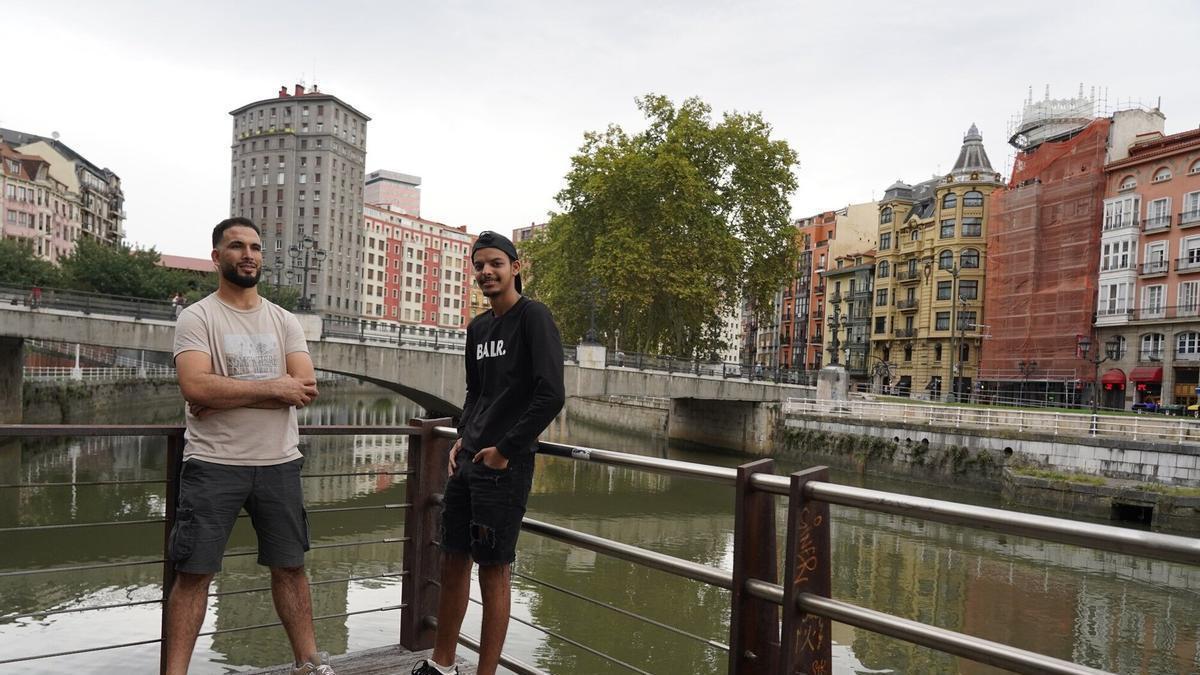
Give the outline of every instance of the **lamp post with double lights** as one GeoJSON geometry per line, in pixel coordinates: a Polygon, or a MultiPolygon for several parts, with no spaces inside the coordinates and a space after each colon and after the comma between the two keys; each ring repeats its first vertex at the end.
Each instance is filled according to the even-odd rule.
{"type": "Polygon", "coordinates": [[[273,265],[264,265],[262,272],[266,282],[270,284],[277,290],[283,285],[285,276],[289,285],[291,284],[294,274],[292,270],[284,268],[284,261],[282,255],[277,255],[274,259],[273,265]]]}
{"type": "Polygon", "coordinates": [[[1094,365],[1094,374],[1092,398],[1093,433],[1095,433],[1094,419],[1098,412],[1099,384],[1099,369],[1101,364],[1108,360],[1117,360],[1120,356],[1120,339],[1115,335],[1105,343],[1105,350],[1103,354],[1097,353],[1095,357],[1088,357],[1093,343],[1091,338],[1086,335],[1080,335],[1077,339],[1077,347],[1082,359],[1094,365]]]}
{"type": "Polygon", "coordinates": [[[309,275],[311,271],[319,270],[327,252],[317,246],[317,242],[311,236],[305,236],[299,243],[290,245],[288,251],[292,261],[291,268],[299,272],[302,276],[302,294],[297,304],[298,311],[311,311],[312,305],[308,292],[309,275]]]}

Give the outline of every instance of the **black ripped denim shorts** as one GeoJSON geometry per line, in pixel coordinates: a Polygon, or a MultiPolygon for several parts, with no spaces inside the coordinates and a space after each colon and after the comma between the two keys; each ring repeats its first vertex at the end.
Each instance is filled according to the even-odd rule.
{"type": "Polygon", "coordinates": [[[507,469],[497,470],[472,461],[473,453],[461,448],[456,458],[457,468],[447,481],[442,515],[441,544],[444,551],[454,553],[468,553],[478,565],[496,565],[511,564],[515,559],[516,545],[532,484],[535,457],[531,455],[511,460],[507,469]]]}

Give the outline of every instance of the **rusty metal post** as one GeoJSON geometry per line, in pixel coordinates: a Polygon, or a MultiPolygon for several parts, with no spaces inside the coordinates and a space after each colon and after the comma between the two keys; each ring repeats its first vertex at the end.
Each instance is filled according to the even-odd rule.
{"type": "Polygon", "coordinates": [[[806,498],[804,492],[805,484],[811,481],[829,481],[828,467],[818,466],[791,475],[784,581],[783,626],[781,636],[781,674],[827,675],[832,672],[830,619],[798,611],[796,604],[797,596],[803,592],[829,598],[831,594],[831,549],[829,504],[806,498]]]}
{"type": "Polygon", "coordinates": [[[160,609],[160,674],[166,672],[167,634],[168,615],[167,611],[169,598],[176,576],[173,562],[170,558],[170,535],[175,523],[184,445],[183,429],[167,436],[167,447],[165,473],[166,482],[164,499],[165,505],[165,517],[163,541],[162,588],[162,603],[160,609]]]}
{"type": "Polygon", "coordinates": [[[436,583],[440,582],[441,554],[438,545],[440,505],[436,497],[443,490],[447,477],[448,451],[453,441],[433,436],[435,426],[451,426],[451,418],[410,420],[410,424],[421,429],[420,435],[410,437],[406,494],[409,506],[405,520],[404,569],[407,574],[403,577],[400,645],[412,652],[433,647],[435,632],[425,618],[437,616],[438,592],[436,583]]]}
{"type": "Polygon", "coordinates": [[[774,474],[774,460],[762,459],[739,466],[736,485],[733,577],[731,613],[729,674],[746,675],[775,672],[778,650],[779,620],[778,608],[772,603],[750,596],[746,589],[746,580],[755,578],[775,584],[778,577],[774,498],[771,494],[755,490],[749,482],[754,473],[774,474]]]}

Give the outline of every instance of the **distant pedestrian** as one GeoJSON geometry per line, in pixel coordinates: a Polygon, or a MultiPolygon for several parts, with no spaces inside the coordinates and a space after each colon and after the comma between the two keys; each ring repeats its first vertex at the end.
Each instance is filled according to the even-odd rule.
{"type": "Polygon", "coordinates": [[[467,392],[458,429],[460,437],[450,449],[442,519],[443,561],[436,637],[432,658],[415,665],[413,675],[449,675],[458,671],[454,665],[456,647],[469,596],[472,561],[480,567],[478,576],[483,600],[483,614],[477,674],[492,675],[496,673],[509,622],[511,595],[510,568],[533,480],[534,460],[538,437],[564,405],[563,354],[559,332],[547,307],[521,295],[520,262],[511,240],[492,232],[483,232],[471,250],[475,279],[492,308],[474,319],[467,328],[466,363],[467,392]]]}
{"type": "Polygon", "coordinates": [[[303,561],[310,542],[299,475],[304,461],[298,447],[297,409],[309,405],[318,395],[313,365],[301,326],[295,316],[258,295],[257,286],[262,270],[261,231],[247,218],[229,218],[214,227],[212,259],[219,269],[218,290],[186,308],[178,318],[173,351],[180,387],[187,403],[184,460],[180,473],[176,521],[169,537],[168,556],[178,572],[166,604],[166,674],[185,675],[206,612],[210,581],[220,569],[225,547],[240,511],[245,507],[258,536],[258,563],[270,568],[273,601],[289,639],[295,660],[292,675],[335,675],[318,653],[314,634],[310,591],[303,561]]]}
{"type": "Polygon", "coordinates": [[[42,288],[39,286],[33,286],[30,291],[30,296],[29,305],[31,309],[37,309],[41,303],[42,293],[42,288]]]}
{"type": "Polygon", "coordinates": [[[172,299],[172,303],[174,308],[174,314],[177,320],[185,306],[186,302],[185,298],[180,292],[176,292],[172,299]]]}

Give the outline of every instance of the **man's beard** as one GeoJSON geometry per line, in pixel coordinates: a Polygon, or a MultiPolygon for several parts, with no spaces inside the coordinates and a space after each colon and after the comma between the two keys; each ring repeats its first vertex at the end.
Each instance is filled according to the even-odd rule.
{"type": "Polygon", "coordinates": [[[251,288],[257,285],[260,279],[261,273],[261,267],[256,267],[254,274],[249,276],[240,274],[237,265],[233,265],[221,264],[221,271],[222,277],[228,281],[242,288],[251,288]]]}

